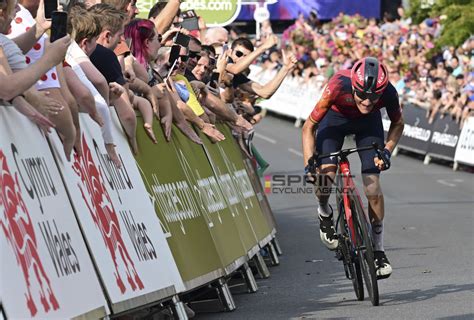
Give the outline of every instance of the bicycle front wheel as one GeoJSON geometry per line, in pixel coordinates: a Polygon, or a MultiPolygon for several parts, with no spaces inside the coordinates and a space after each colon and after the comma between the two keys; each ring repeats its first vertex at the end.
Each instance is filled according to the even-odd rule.
{"type": "Polygon", "coordinates": [[[355,246],[350,240],[349,233],[349,228],[346,220],[343,201],[341,196],[338,193],[336,197],[337,201],[340,221],[339,229],[340,235],[339,241],[343,241],[343,243],[340,243],[339,248],[343,256],[346,273],[348,272],[353,285],[353,288],[357,298],[360,301],[364,300],[364,294],[363,281],[360,263],[355,246]]]}
{"type": "Polygon", "coordinates": [[[371,301],[374,306],[379,306],[379,296],[377,279],[374,259],[373,244],[369,232],[368,223],[365,217],[365,214],[358,198],[353,197],[353,217],[354,229],[356,234],[357,244],[357,254],[365,284],[371,301]]]}

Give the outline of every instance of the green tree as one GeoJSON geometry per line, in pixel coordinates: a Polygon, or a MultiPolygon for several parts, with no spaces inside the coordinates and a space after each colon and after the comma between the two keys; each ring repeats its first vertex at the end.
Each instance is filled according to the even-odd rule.
{"type": "Polygon", "coordinates": [[[458,46],[462,44],[468,37],[474,34],[474,0],[440,0],[432,1],[432,5],[429,6],[425,5],[431,1],[428,0],[411,0],[410,5],[409,14],[412,18],[414,23],[420,23],[427,18],[433,18],[445,15],[446,19],[441,21],[443,28],[440,36],[436,41],[436,50],[443,46],[450,46],[448,45],[458,46]]]}

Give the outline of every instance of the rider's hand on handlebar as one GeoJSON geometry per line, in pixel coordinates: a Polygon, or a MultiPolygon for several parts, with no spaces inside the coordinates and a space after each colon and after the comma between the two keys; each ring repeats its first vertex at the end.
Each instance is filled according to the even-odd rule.
{"type": "Polygon", "coordinates": [[[305,170],[305,181],[308,183],[315,184],[316,182],[316,175],[318,166],[317,163],[317,155],[313,155],[308,159],[308,163],[305,167],[304,172],[305,170]]]}
{"type": "Polygon", "coordinates": [[[387,149],[386,148],[382,150],[378,150],[374,159],[374,162],[377,168],[382,171],[387,170],[390,168],[391,164],[391,159],[390,161],[391,156],[391,152],[387,149]]]}

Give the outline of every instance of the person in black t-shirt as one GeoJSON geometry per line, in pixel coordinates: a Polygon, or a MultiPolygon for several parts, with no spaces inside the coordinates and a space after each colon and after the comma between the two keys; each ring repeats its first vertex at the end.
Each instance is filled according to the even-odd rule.
{"type": "Polygon", "coordinates": [[[114,105],[121,121],[129,137],[134,152],[137,152],[136,137],[136,117],[134,112],[134,108],[139,110],[142,114],[144,121],[144,128],[146,133],[154,143],[157,143],[152,127],[153,119],[153,109],[149,101],[143,97],[135,96],[129,90],[129,86],[123,74],[121,66],[117,57],[113,51],[118,44],[123,35],[124,31],[125,14],[122,12],[106,4],[96,4],[88,10],[96,15],[101,25],[101,32],[97,40],[97,47],[90,57],[91,61],[106,79],[108,83],[115,86],[120,85],[124,89],[122,95],[115,101],[114,105]]]}

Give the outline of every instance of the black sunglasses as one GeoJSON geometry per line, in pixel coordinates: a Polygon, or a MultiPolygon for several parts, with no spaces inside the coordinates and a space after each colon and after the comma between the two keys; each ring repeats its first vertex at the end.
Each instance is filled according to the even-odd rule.
{"type": "Polygon", "coordinates": [[[361,99],[364,100],[368,99],[369,100],[372,102],[377,101],[381,96],[381,94],[373,93],[366,93],[362,91],[360,91],[356,89],[354,89],[355,94],[361,99]]]}
{"type": "Polygon", "coordinates": [[[182,62],[187,62],[187,61],[189,58],[189,56],[187,55],[182,55],[178,56],[180,57],[182,62]]]}
{"type": "Polygon", "coordinates": [[[194,58],[200,58],[201,56],[200,57],[200,52],[190,51],[189,52],[189,58],[193,59],[194,58]]]}
{"type": "Polygon", "coordinates": [[[236,56],[240,58],[240,57],[244,56],[244,53],[238,50],[236,50],[235,53],[236,56]]]}

